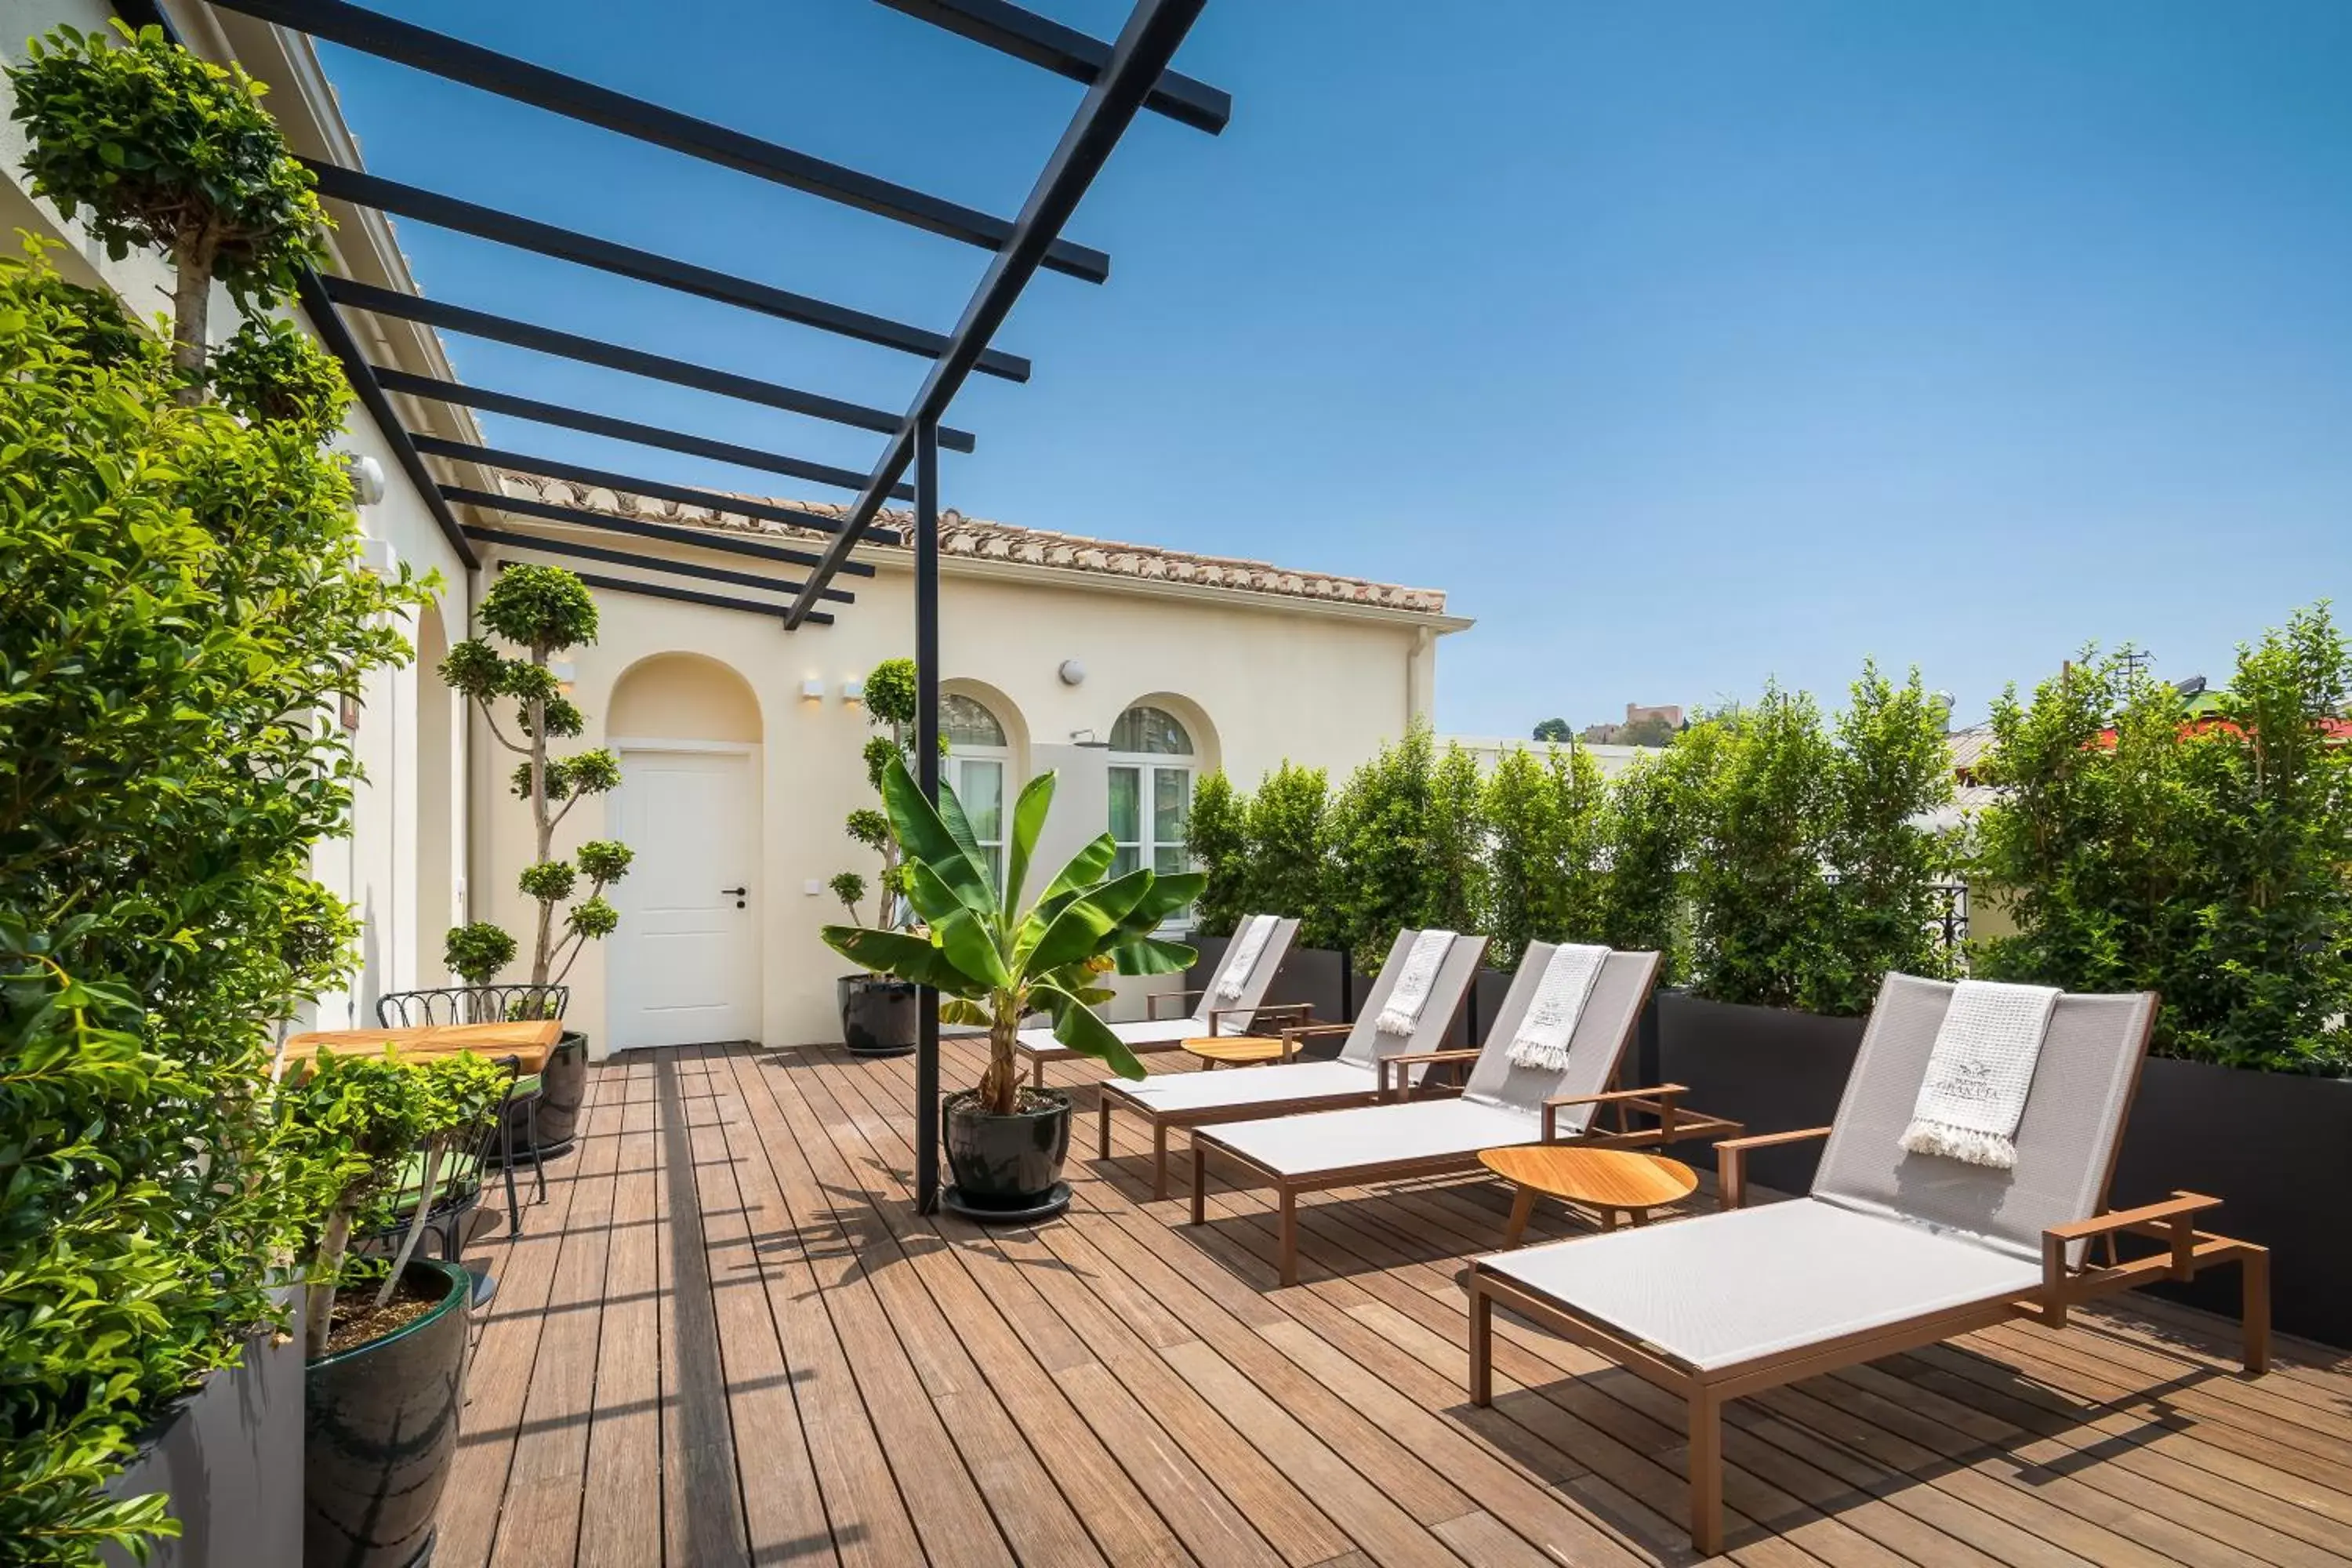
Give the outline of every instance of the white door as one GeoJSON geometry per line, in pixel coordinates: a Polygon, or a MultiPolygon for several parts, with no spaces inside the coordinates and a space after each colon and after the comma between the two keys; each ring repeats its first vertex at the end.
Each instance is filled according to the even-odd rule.
{"type": "Polygon", "coordinates": [[[750,757],[742,752],[627,749],[622,752],[623,783],[610,799],[610,833],[635,852],[629,872],[608,894],[620,914],[619,925],[612,939],[608,1027],[613,1049],[748,1039],[757,1035],[756,895],[754,874],[761,849],[751,797],[750,757]]]}

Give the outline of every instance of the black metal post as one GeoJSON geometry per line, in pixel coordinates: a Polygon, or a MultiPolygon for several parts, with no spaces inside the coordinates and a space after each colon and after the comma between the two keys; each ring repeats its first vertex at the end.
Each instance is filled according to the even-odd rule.
{"type": "MultiPolygon", "coordinates": [[[[940,605],[938,537],[939,499],[937,418],[926,416],[917,419],[915,436],[916,626],[918,780],[926,797],[937,801],[940,783],[939,710],[940,605]]],[[[940,1089],[939,1082],[940,1022],[937,989],[923,985],[918,992],[918,1040],[916,1068],[917,1163],[916,1181],[919,1214],[934,1213],[939,1201],[940,1089]]]]}

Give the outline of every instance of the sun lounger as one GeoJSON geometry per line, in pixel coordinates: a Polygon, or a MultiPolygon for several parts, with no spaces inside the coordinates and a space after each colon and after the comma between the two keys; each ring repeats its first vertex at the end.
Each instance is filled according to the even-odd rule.
{"type": "MultiPolygon", "coordinates": [[[[1524,962],[1480,1051],[1429,1053],[1421,1064],[1467,1058],[1475,1062],[1462,1095],[1206,1127],[1193,1133],[1192,1223],[1205,1218],[1205,1163],[1210,1154],[1276,1189],[1280,1225],[1279,1278],[1286,1286],[1297,1280],[1297,1197],[1304,1192],[1476,1170],[1481,1150],[1573,1138],[1610,1146],[1653,1147],[1686,1138],[1718,1137],[1738,1131],[1737,1124],[1691,1112],[1680,1105],[1681,1086],[1610,1090],[1655,980],[1660,960],[1655,952],[1612,952],[1604,963],[1570,1040],[1568,1066],[1556,1071],[1516,1066],[1508,1051],[1541,981],[1541,970],[1524,962]],[[1612,1104],[1622,1115],[1614,1132],[1594,1126],[1596,1111],[1612,1104]],[[1629,1109],[1654,1116],[1656,1127],[1633,1130],[1622,1116],[1629,1109]]],[[[1412,1058],[1391,1058],[1390,1071],[1412,1058]]]]}
{"type": "MultiPolygon", "coordinates": [[[[1276,926],[1241,984],[1239,997],[1225,999],[1217,994],[1224,974],[1223,966],[1202,991],[1154,994],[1146,998],[1147,1018],[1112,1024],[1108,1027],[1129,1049],[1139,1055],[1177,1049],[1186,1038],[1243,1035],[1279,1020],[1306,1021],[1312,1014],[1306,1005],[1265,1005],[1265,994],[1286,958],[1300,921],[1295,918],[1275,917],[1276,926]],[[1197,997],[1197,1006],[1184,1017],[1159,1017],[1161,1004],[1197,997]]],[[[1080,1056],[1059,1043],[1048,1028],[1022,1029],[1016,1040],[1016,1056],[1029,1064],[1033,1083],[1042,1088],[1046,1065],[1080,1056]]],[[[1228,960],[1238,959],[1238,934],[1227,952],[1228,960]]]]}
{"type": "Polygon", "coordinates": [[[2197,1230],[2194,1217],[2219,1201],[2189,1194],[2124,1213],[2103,1213],[2112,1169],[2156,1011],[2154,994],[2061,996],[2048,1026],[2016,1135],[2016,1167],[2000,1170],[1901,1147],[1953,986],[1892,973],[1885,981],[1832,1127],[1724,1142],[1718,1148],[1725,1213],[1480,1258],[1468,1269],[1471,1395],[1481,1405],[1492,1400],[1492,1315],[1497,1306],[1574,1341],[1689,1401],[1691,1540],[1703,1553],[1722,1550],[1721,1406],[1734,1397],[1943,1340],[2020,1315],[2063,1327],[2070,1304],[2233,1260],[2243,1266],[2245,1367],[2259,1373],[2268,1359],[2267,1255],[2263,1248],[2197,1230]],[[1829,1140],[1809,1197],[1743,1209],[1748,1151],[1824,1135],[1829,1140]],[[2116,1238],[2126,1233],[2157,1237],[2164,1251],[2121,1262],[2116,1238]],[[2105,1246],[2103,1264],[2087,1258],[2094,1238],[2105,1246]]]}
{"type": "Polygon", "coordinates": [[[1122,1110],[1144,1118],[1154,1132],[1154,1199],[1168,1196],[1167,1147],[1170,1130],[1370,1104],[1384,1097],[1390,1079],[1383,1059],[1411,1058],[1397,1071],[1400,1081],[1416,1084],[1462,1009],[1488,943],[1484,937],[1459,935],[1437,973],[1412,1037],[1381,1034],[1375,1026],[1418,931],[1401,931],[1354,1024],[1309,1025],[1283,1031],[1288,1043],[1341,1033],[1346,1040],[1336,1060],[1286,1061],[1240,1071],[1171,1073],[1143,1080],[1105,1079],[1098,1090],[1098,1146],[1100,1158],[1109,1159],[1112,1110],[1122,1110]]]}

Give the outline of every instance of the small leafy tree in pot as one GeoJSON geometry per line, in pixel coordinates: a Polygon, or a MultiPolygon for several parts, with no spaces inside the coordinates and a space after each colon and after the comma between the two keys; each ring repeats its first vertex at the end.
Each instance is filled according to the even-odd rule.
{"type": "Polygon", "coordinates": [[[291,153],[260,100],[266,89],[237,67],[214,65],[167,41],[156,26],[132,30],[118,20],[114,36],[62,27],[30,46],[27,59],[11,72],[16,90],[15,118],[28,126],[27,168],[35,193],[85,218],[91,233],[118,261],[134,247],[162,248],[174,264],[173,359],[184,376],[178,400],[191,406],[202,399],[211,287],[219,280],[242,308],[254,309],[289,294],[299,268],[322,260],[328,218],[315,195],[313,177],[291,153]]]}
{"type": "MultiPolygon", "coordinates": [[[[614,840],[588,841],[568,858],[553,854],[554,831],[582,800],[609,792],[621,782],[617,758],[602,747],[559,758],[549,755],[550,739],[577,737],[585,725],[581,710],[561,691],[550,664],[553,656],[595,640],[598,616],[593,599],[575,574],[560,568],[520,563],[508,567],[480,602],[479,617],[487,630],[526,651],[522,658],[502,654],[486,639],[471,638],[455,645],[440,665],[441,679],[478,704],[497,742],[523,758],[512,776],[513,794],[530,803],[534,830],[534,861],[518,878],[520,890],[537,904],[530,981],[535,987],[562,983],[587,942],[609,934],[617,926],[618,913],[602,893],[627,871],[632,851],[614,840]],[[586,894],[565,913],[562,936],[556,932],[555,909],[577,893],[583,876],[589,881],[586,894]],[[499,722],[496,703],[511,701],[518,740],[499,722]]],[[[471,980],[493,949],[477,924],[450,932],[449,966],[471,980]]]]}
{"type": "Polygon", "coordinates": [[[307,1069],[289,1076],[278,1095],[280,1114],[306,1144],[315,1173],[330,1195],[304,1269],[307,1290],[306,1352],[313,1361],[328,1353],[339,1289],[346,1284],[375,1283],[373,1303],[379,1310],[391,1300],[416,1245],[436,1189],[464,1139],[478,1131],[506,1094],[511,1076],[500,1067],[470,1052],[432,1062],[408,1062],[389,1047],[381,1056],[323,1054],[307,1069]],[[398,1217],[391,1205],[401,1197],[399,1176],[413,1152],[423,1155],[415,1206],[388,1268],[382,1258],[353,1258],[348,1250],[354,1234],[386,1227],[398,1217]]]}
{"type": "Polygon", "coordinates": [[[1199,873],[1160,876],[1147,868],[1109,879],[1117,847],[1108,832],[1081,849],[1025,910],[1021,903],[1028,866],[1055,793],[1055,774],[1045,773],[1025,785],[1014,805],[1001,888],[952,789],[942,784],[937,806],[926,800],[902,759],[893,759],[884,777],[885,802],[894,831],[906,850],[906,896],[928,929],[919,933],[856,926],[827,925],[822,935],[835,951],[869,970],[937,988],[946,999],[941,1016],[989,1029],[990,1058],[971,1108],[990,1116],[1013,1116],[1022,1108],[1014,1050],[1021,1020],[1034,1011],[1049,1013],[1055,1040],[1130,1079],[1145,1076],[1139,1062],[1091,1008],[1111,996],[1097,981],[1106,973],[1141,975],[1181,972],[1194,961],[1193,949],[1152,935],[1165,919],[1197,898],[1206,879],[1199,873]]]}
{"type": "MultiPolygon", "coordinates": [[[[919,716],[918,673],[913,659],[900,658],[883,661],[869,673],[864,684],[864,700],[869,722],[881,731],[868,737],[861,752],[867,777],[877,796],[882,794],[887,772],[892,762],[911,762],[919,716]]],[[[875,886],[880,896],[875,923],[885,927],[899,924],[895,915],[903,894],[900,868],[904,855],[886,813],[870,805],[851,811],[844,826],[848,838],[877,855],[880,865],[875,886]]],[[[828,884],[836,896],[853,902],[866,897],[866,884],[858,877],[859,891],[853,897],[843,892],[852,873],[843,873],[828,884]]]]}

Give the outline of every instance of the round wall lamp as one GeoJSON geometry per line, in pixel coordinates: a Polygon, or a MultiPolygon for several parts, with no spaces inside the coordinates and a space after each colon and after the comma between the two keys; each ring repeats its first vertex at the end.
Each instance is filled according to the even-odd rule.
{"type": "Polygon", "coordinates": [[[1081,685],[1086,677],[1086,670],[1082,662],[1075,658],[1062,662],[1058,669],[1059,678],[1066,686],[1075,687],[1081,685]]]}

